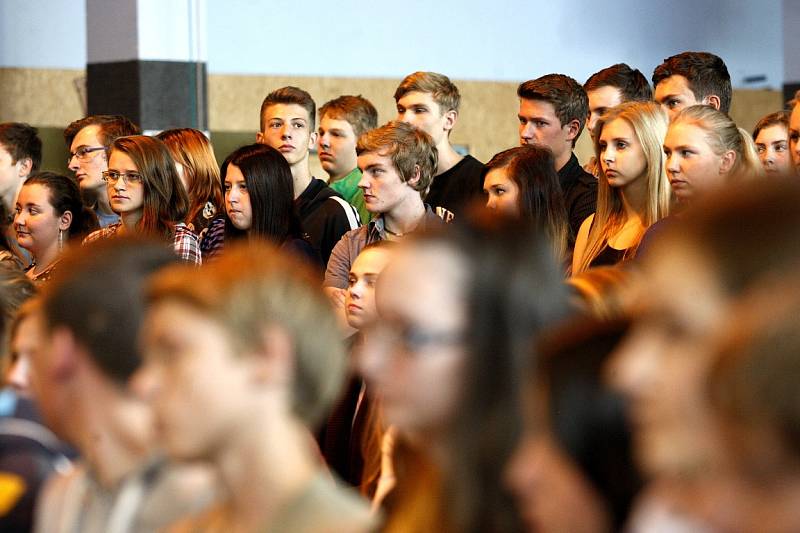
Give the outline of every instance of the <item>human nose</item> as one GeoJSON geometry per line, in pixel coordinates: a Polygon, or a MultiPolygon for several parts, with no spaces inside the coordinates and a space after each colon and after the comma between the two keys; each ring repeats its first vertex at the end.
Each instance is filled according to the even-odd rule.
{"type": "Polygon", "coordinates": [[[641,395],[641,392],[653,387],[654,377],[657,373],[659,347],[655,344],[651,338],[648,342],[646,332],[634,330],[629,335],[622,343],[613,355],[609,362],[608,371],[609,380],[614,388],[627,396],[634,398],[641,395]]]}
{"type": "Polygon", "coordinates": [[[78,158],[76,154],[70,154],[68,160],[68,167],[71,171],[76,172],[80,167],[78,160],[78,158]]]}
{"type": "Polygon", "coordinates": [[[238,202],[240,198],[240,193],[237,187],[231,187],[227,193],[229,203],[238,203],[238,202]]]}
{"type": "Polygon", "coordinates": [[[160,389],[160,381],[159,372],[153,363],[144,363],[135,373],[130,381],[131,389],[137,397],[144,401],[150,401],[155,397],[160,389]]]}
{"type": "Polygon", "coordinates": [[[357,186],[363,190],[365,190],[369,189],[371,184],[370,183],[366,173],[363,173],[357,185],[357,186]]]}
{"type": "Polygon", "coordinates": [[[7,375],[7,380],[10,386],[17,392],[28,392],[30,385],[30,366],[27,357],[19,356],[12,362],[7,375]]]}
{"type": "Polygon", "coordinates": [[[487,199],[486,206],[489,209],[496,209],[497,205],[497,199],[495,195],[491,194],[489,194],[487,199]]]}
{"type": "Polygon", "coordinates": [[[602,150],[602,154],[601,155],[603,160],[607,162],[613,162],[615,159],[615,150],[611,147],[607,147],[602,150]]]}
{"type": "Polygon", "coordinates": [[[673,153],[666,157],[666,163],[665,167],[668,172],[673,174],[679,172],[679,167],[678,160],[677,156],[673,153]]]}
{"type": "Polygon", "coordinates": [[[327,132],[319,135],[319,139],[318,143],[321,148],[326,149],[330,147],[330,142],[329,135],[327,132]]]}
{"type": "Polygon", "coordinates": [[[281,137],[283,139],[289,139],[292,137],[291,130],[291,125],[289,124],[283,124],[280,131],[281,137]]]}
{"type": "Polygon", "coordinates": [[[520,136],[523,144],[529,144],[534,138],[534,132],[535,130],[533,124],[529,123],[521,124],[519,129],[520,131],[520,136]]]}

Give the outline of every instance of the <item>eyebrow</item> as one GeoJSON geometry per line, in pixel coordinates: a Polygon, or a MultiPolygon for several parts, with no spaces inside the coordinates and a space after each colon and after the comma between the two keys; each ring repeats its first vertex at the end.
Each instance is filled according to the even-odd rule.
{"type": "Polygon", "coordinates": [[[361,169],[363,173],[364,172],[375,168],[378,168],[383,169],[384,167],[385,166],[379,163],[374,163],[369,165],[363,169],[361,169]]]}
{"type": "Polygon", "coordinates": [[[682,96],[681,94],[671,94],[673,93],[662,96],[658,101],[661,102],[670,98],[678,98],[682,96]]]}

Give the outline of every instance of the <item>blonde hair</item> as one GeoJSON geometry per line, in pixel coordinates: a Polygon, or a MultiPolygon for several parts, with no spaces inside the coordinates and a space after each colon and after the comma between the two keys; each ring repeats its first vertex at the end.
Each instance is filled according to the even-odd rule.
{"type": "Polygon", "coordinates": [[[212,318],[224,328],[239,351],[255,349],[261,345],[264,328],[274,324],[285,330],[293,344],[294,370],[290,394],[293,412],[303,422],[309,426],[319,421],[338,396],[346,371],[346,357],[337,322],[327,298],[322,292],[316,275],[310,268],[277,248],[260,241],[228,247],[216,261],[199,269],[186,265],[168,267],[154,276],[148,292],[149,301],[177,300],[212,318]]]}
{"type": "MultiPolygon", "coordinates": [[[[615,107],[602,116],[595,126],[594,144],[597,161],[601,161],[600,137],[603,127],[614,120],[623,119],[631,126],[642,148],[646,162],[645,177],[648,183],[645,210],[641,215],[644,226],[648,227],[669,214],[669,208],[671,191],[665,169],[665,158],[663,150],[663,143],[668,127],[668,118],[659,105],[653,102],[627,102],[615,107]]],[[[610,187],[602,167],[599,165],[597,205],[592,225],[588,235],[587,244],[575,274],[586,270],[607,245],[608,239],[622,228],[625,221],[625,212],[620,190],[610,187]]],[[[635,254],[638,238],[636,244],[628,249],[626,258],[635,254]]]]}
{"type": "Polygon", "coordinates": [[[705,138],[712,151],[719,156],[723,155],[726,151],[733,150],[736,155],[735,161],[728,174],[731,180],[741,180],[763,176],[763,167],[760,161],[755,144],[749,132],[737,126],[729,116],[709,106],[703,105],[695,105],[684,109],[677,114],[672,121],[672,125],[680,123],[694,125],[705,131],[705,138]]]}

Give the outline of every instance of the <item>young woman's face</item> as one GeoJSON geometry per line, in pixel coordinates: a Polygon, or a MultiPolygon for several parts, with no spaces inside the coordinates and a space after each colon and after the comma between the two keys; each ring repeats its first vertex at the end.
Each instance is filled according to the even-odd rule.
{"type": "Polygon", "coordinates": [[[520,209],[519,205],[520,199],[519,188],[516,183],[507,172],[507,167],[493,169],[486,174],[483,187],[484,191],[487,195],[487,202],[486,206],[491,209],[496,209],[505,214],[516,216],[520,215],[520,209]]]}
{"type": "Polygon", "coordinates": [[[680,122],[670,124],[664,143],[664,150],[666,158],[666,169],[673,193],[680,201],[690,200],[698,195],[723,185],[727,174],[731,166],[730,162],[726,162],[724,156],[716,154],[708,143],[707,132],[702,128],[694,124],[680,122]]]}
{"type": "Polygon", "coordinates": [[[125,153],[118,150],[113,150],[109,158],[108,171],[119,177],[107,180],[107,190],[111,207],[114,212],[123,215],[142,211],[144,203],[144,190],[143,177],[130,157],[125,153]]]}
{"type": "Polygon", "coordinates": [[[643,149],[631,124],[626,119],[618,118],[605,124],[602,129],[598,142],[600,156],[599,161],[610,188],[623,188],[645,176],[647,161],[643,149]]]}
{"type": "Polygon", "coordinates": [[[789,150],[789,137],[787,128],[781,124],[775,124],[760,130],[755,140],[756,147],[759,155],[759,158],[766,172],[771,173],[788,174],[792,172],[793,168],[792,160],[789,150]]]}
{"type": "Polygon", "coordinates": [[[69,230],[69,221],[66,217],[57,215],[54,208],[50,203],[50,192],[48,188],[39,184],[29,184],[23,186],[19,194],[15,208],[14,227],[16,232],[18,244],[32,253],[34,257],[58,244],[60,230],[69,230]]]}
{"type": "Polygon", "coordinates": [[[614,385],[631,400],[631,415],[637,452],[642,468],[651,475],[673,477],[702,472],[707,473],[723,459],[719,445],[717,419],[713,416],[705,394],[707,375],[711,363],[715,337],[724,323],[728,307],[727,301],[705,258],[701,254],[687,246],[676,246],[666,250],[660,248],[649,255],[646,264],[647,277],[639,287],[642,303],[631,331],[611,361],[609,376],[614,385]]]}
{"type": "Polygon", "coordinates": [[[246,404],[249,387],[254,383],[248,365],[249,357],[234,350],[229,336],[221,325],[206,315],[181,302],[168,300],[156,304],[148,311],[143,329],[143,347],[144,363],[133,379],[133,388],[153,406],[159,436],[166,451],[173,458],[190,460],[211,458],[243,425],[248,409],[246,404]]]}
{"type": "Polygon", "coordinates": [[[360,329],[373,323],[377,318],[377,311],[375,301],[375,286],[379,276],[388,263],[390,251],[385,248],[370,248],[362,251],[353,263],[349,273],[348,286],[345,296],[345,311],[348,324],[353,328],[360,329]]]}
{"type": "Polygon", "coordinates": [[[229,164],[226,170],[224,181],[225,198],[226,212],[234,227],[241,230],[248,231],[252,226],[252,208],[248,191],[244,176],[239,168],[233,164],[229,164]]]}
{"type": "Polygon", "coordinates": [[[387,422],[396,425],[400,431],[427,439],[435,439],[453,416],[459,401],[466,354],[462,339],[466,325],[464,291],[466,276],[462,260],[452,251],[436,245],[411,246],[393,252],[392,261],[378,279],[376,296],[379,319],[373,328],[367,331],[363,353],[358,361],[359,369],[376,395],[380,396],[387,422]]]}

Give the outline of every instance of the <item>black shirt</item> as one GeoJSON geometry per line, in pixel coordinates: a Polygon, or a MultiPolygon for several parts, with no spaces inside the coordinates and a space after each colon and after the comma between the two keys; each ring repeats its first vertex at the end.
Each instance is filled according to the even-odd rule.
{"type": "Polygon", "coordinates": [[[562,188],[569,225],[569,248],[574,248],[575,240],[579,229],[584,220],[596,211],[597,199],[597,179],[581,167],[574,152],[568,161],[562,168],[558,170],[559,180],[562,188]]]}
{"type": "Polygon", "coordinates": [[[485,203],[485,196],[483,190],[483,181],[482,176],[484,165],[472,156],[466,154],[457,164],[433,178],[428,194],[424,201],[433,207],[443,207],[457,216],[461,214],[465,208],[473,202],[480,202],[485,203]]]}
{"type": "Polygon", "coordinates": [[[319,179],[312,178],[311,182],[295,201],[295,205],[302,230],[313,247],[318,253],[324,264],[328,261],[332,250],[343,234],[360,226],[360,220],[357,210],[347,202],[336,192],[319,179]]]}

